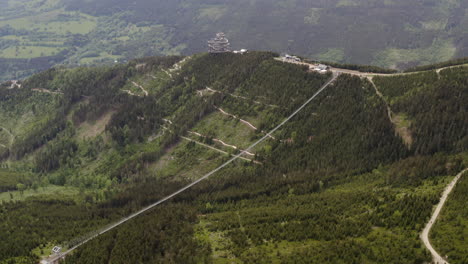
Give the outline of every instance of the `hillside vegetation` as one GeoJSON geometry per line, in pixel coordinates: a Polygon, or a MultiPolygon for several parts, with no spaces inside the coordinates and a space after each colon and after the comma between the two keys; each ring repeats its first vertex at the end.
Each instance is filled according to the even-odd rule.
{"type": "MultiPolygon", "coordinates": [[[[384,97],[379,96],[370,81],[343,73],[310,104],[269,138],[223,170],[166,203],[85,244],[66,259],[65,263],[416,263],[430,262],[430,255],[418,238],[446,184],[468,164],[467,149],[466,67],[391,77],[374,77],[373,81],[384,97]],[[406,117],[414,140],[411,146],[405,145],[388,116],[387,106],[395,113],[406,117]]],[[[55,245],[70,247],[109,224],[154,202],[199,178],[257,140],[300,106],[331,78],[331,74],[310,73],[307,67],[280,62],[274,59],[278,54],[267,52],[251,52],[244,55],[228,54],[199,54],[188,57],[148,57],[113,66],[92,68],[54,68],[27,78],[19,89],[0,88],[0,117],[4,126],[0,143],[7,146],[0,159],[0,216],[0,263],[35,263],[55,245]],[[9,140],[6,131],[14,135],[9,140]]],[[[435,244],[450,255],[451,263],[463,263],[463,238],[453,233],[448,235],[456,241],[448,248],[443,246],[444,230],[466,232],[466,227],[449,214],[467,211],[458,204],[458,193],[434,234],[435,244]]]]}

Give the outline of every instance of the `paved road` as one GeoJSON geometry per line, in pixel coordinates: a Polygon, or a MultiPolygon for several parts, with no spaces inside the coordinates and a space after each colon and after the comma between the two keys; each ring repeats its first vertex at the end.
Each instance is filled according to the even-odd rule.
{"type": "MultiPolygon", "coordinates": [[[[468,67],[468,64],[460,64],[462,65],[457,65],[444,67],[436,69],[430,70],[413,72],[395,73],[388,73],[390,74],[382,73],[378,73],[362,72],[353,70],[331,67],[330,66],[330,71],[337,73],[348,74],[363,77],[385,76],[398,76],[415,74],[423,72],[435,71],[438,73],[443,70],[451,68],[462,67],[468,67]]],[[[285,60],[282,58],[275,58],[276,60],[288,63],[310,66],[314,66],[314,64],[310,63],[293,61],[291,60],[285,60]]]]}
{"type": "Polygon", "coordinates": [[[449,184],[444,191],[441,198],[439,203],[436,208],[431,218],[425,227],[420,236],[420,237],[427,249],[431,252],[433,259],[433,263],[438,264],[448,264],[448,262],[442,257],[440,255],[432,246],[429,239],[429,234],[431,229],[433,225],[436,221],[445,203],[448,196],[451,192],[460,178],[464,173],[468,171],[468,167],[458,174],[449,184]]]}
{"type": "Polygon", "coordinates": [[[233,157],[223,164],[195,181],[189,184],[184,187],[160,200],[159,201],[144,208],[97,232],[94,235],[90,236],[61,254],[60,256],[56,256],[46,259],[42,260],[41,263],[55,263],[69,254],[77,248],[95,238],[136,217],[161,204],[165,202],[205,180],[222,169],[241,157],[242,155],[251,150],[256,146],[266,140],[274,133],[306,107],[306,106],[327,88],[331,83],[335,81],[339,74],[334,74],[332,78],[328,81],[312,96],[300,107],[273,129],[260,139],[251,145],[246,149],[233,157]]]}

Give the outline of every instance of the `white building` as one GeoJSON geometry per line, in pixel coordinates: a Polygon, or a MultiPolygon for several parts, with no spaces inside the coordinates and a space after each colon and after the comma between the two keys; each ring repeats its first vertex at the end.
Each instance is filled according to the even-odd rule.
{"type": "Polygon", "coordinates": [[[315,71],[321,73],[326,73],[330,68],[329,66],[322,64],[317,64],[313,65],[310,65],[309,68],[311,71],[315,71]]]}

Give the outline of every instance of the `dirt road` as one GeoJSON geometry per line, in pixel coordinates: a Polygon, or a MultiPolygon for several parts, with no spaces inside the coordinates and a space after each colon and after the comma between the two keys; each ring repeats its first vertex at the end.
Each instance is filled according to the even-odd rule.
{"type": "Polygon", "coordinates": [[[433,263],[438,264],[449,264],[433,247],[430,242],[429,237],[430,230],[432,229],[433,225],[436,221],[446,201],[448,196],[452,191],[458,181],[464,173],[468,171],[468,168],[460,172],[449,184],[444,191],[440,200],[432,216],[424,229],[421,234],[420,237],[427,249],[430,251],[433,258],[433,263]]]}

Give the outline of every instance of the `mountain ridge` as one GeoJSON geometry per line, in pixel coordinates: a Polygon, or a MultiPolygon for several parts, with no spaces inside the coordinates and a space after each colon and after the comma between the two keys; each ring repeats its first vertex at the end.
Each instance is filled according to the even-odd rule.
{"type": "MultiPolygon", "coordinates": [[[[256,261],[283,263],[365,262],[374,263],[422,263],[431,259],[418,236],[441,192],[452,176],[467,166],[466,111],[467,68],[462,66],[442,70],[392,76],[376,76],[371,79],[383,94],[381,98],[367,78],[343,74],[308,106],[280,130],[252,151],[257,163],[239,161],[166,204],[86,244],[67,259],[69,263],[140,262],[213,263],[249,263],[256,261]],[[387,111],[387,106],[404,119],[415,138],[409,149],[396,133],[387,111]]],[[[234,155],[240,151],[213,140],[217,139],[242,149],[256,141],[300,106],[331,77],[331,73],[321,74],[309,71],[309,67],[278,61],[276,53],[252,51],[246,54],[196,54],[186,59],[182,57],[149,57],[110,67],[86,68],[57,68],[35,75],[21,83],[21,88],[0,87],[0,121],[15,137],[11,150],[3,153],[0,172],[0,182],[7,192],[0,193],[0,213],[6,220],[0,227],[0,234],[10,234],[0,244],[0,260],[33,263],[49,253],[52,245],[64,243],[113,222],[154,202],[202,176],[228,160],[229,156],[180,138],[182,136],[234,155]],[[96,125],[96,133],[86,133],[82,130],[96,125]],[[55,194],[48,191],[52,186],[63,193],[55,194]],[[246,120],[258,129],[253,129],[238,119],[246,120]]],[[[450,259],[463,261],[458,249],[450,253],[450,259]]],[[[0,143],[9,138],[0,131],[0,143]]]]}

